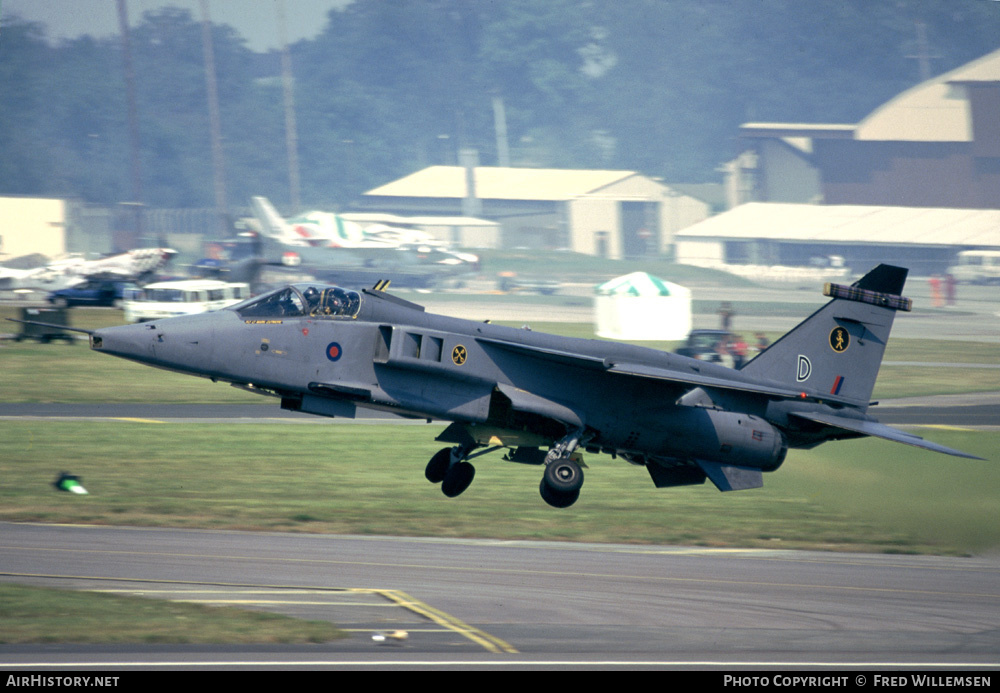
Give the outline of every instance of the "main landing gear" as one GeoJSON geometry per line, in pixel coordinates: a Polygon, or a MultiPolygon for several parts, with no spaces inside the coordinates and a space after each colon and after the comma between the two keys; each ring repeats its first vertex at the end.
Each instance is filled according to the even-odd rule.
{"type": "MultiPolygon", "coordinates": [[[[553,507],[565,508],[574,504],[579,497],[584,478],[582,466],[570,456],[580,444],[581,432],[574,431],[558,442],[544,457],[545,468],[539,489],[544,501],[553,507]]],[[[465,491],[474,479],[475,469],[468,459],[497,450],[498,446],[472,453],[474,447],[458,446],[442,449],[433,456],[426,466],[425,477],[432,483],[440,483],[443,493],[449,497],[456,497],[465,491]]]]}
{"type": "Polygon", "coordinates": [[[460,446],[452,448],[444,448],[434,455],[429,462],[425,470],[425,476],[431,483],[441,483],[443,493],[449,497],[456,497],[466,490],[473,480],[475,475],[475,467],[467,461],[469,450],[460,446]]]}

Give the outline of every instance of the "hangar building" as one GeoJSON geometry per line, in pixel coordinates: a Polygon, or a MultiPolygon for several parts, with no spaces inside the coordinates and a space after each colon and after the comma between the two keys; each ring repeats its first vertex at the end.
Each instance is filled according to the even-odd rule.
{"type": "Polygon", "coordinates": [[[664,252],[672,248],[675,232],[708,217],[711,211],[709,204],[653,179],[632,171],[575,170],[492,167],[432,166],[367,192],[359,203],[365,210],[410,215],[463,215],[480,217],[500,222],[503,247],[566,248],[576,252],[614,258],[633,257],[664,252]]]}
{"type": "Polygon", "coordinates": [[[927,207],[954,207],[976,209],[1000,209],[1000,50],[916,86],[885,103],[857,124],[747,123],[739,131],[751,147],[729,167],[728,186],[730,205],[751,201],[927,207]]]}
{"type": "Polygon", "coordinates": [[[823,265],[830,256],[842,256],[845,265],[857,274],[869,269],[873,260],[909,267],[914,274],[923,275],[945,272],[961,249],[1000,248],[1000,210],[988,210],[850,205],[817,205],[786,203],[748,203],[679,232],[676,241],[677,262],[712,267],[739,265],[759,267],[783,266],[794,267],[823,265]]]}
{"type": "Polygon", "coordinates": [[[840,256],[855,273],[868,269],[873,259],[901,264],[920,274],[944,273],[962,250],[1000,250],[1000,50],[968,64],[920,84],[895,97],[856,124],[749,123],[742,126],[740,136],[750,144],[746,151],[727,167],[727,198],[732,210],[682,231],[677,238],[677,259],[681,262],[725,268],[730,271],[777,266],[796,267],[824,265],[830,256],[840,256]]]}

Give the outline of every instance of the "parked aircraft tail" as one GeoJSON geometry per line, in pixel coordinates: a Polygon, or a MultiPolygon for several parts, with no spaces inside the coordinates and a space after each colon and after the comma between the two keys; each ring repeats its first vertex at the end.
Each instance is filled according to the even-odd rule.
{"type": "Polygon", "coordinates": [[[863,410],[867,409],[896,311],[910,311],[912,302],[901,296],[908,269],[881,264],[850,286],[827,284],[824,293],[833,299],[745,365],[742,370],[748,374],[798,388],[809,395],[832,397],[863,410]]]}
{"type": "Polygon", "coordinates": [[[251,207],[263,233],[269,237],[289,245],[309,245],[304,237],[294,232],[284,218],[280,215],[267,198],[255,195],[251,200],[251,207]]]}

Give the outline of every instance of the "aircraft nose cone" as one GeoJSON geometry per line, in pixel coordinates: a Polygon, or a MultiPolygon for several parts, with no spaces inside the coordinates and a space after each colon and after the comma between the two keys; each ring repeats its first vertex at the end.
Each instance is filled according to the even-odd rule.
{"type": "Polygon", "coordinates": [[[132,325],[127,325],[98,329],[91,336],[91,349],[124,358],[146,362],[151,362],[154,356],[153,345],[155,338],[155,326],[151,322],[132,325]]]}
{"type": "Polygon", "coordinates": [[[173,370],[198,374],[207,373],[212,361],[213,343],[213,329],[211,320],[204,315],[197,315],[162,319],[150,322],[99,329],[94,332],[91,338],[91,349],[119,357],[173,370]]]}

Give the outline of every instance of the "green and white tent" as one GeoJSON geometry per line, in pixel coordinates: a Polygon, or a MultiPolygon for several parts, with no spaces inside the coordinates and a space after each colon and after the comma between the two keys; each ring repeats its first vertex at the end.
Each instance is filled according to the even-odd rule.
{"type": "Polygon", "coordinates": [[[687,288],[643,272],[636,272],[610,280],[595,287],[595,316],[596,334],[604,338],[635,340],[678,340],[686,338],[692,327],[691,292],[687,288]]]}

